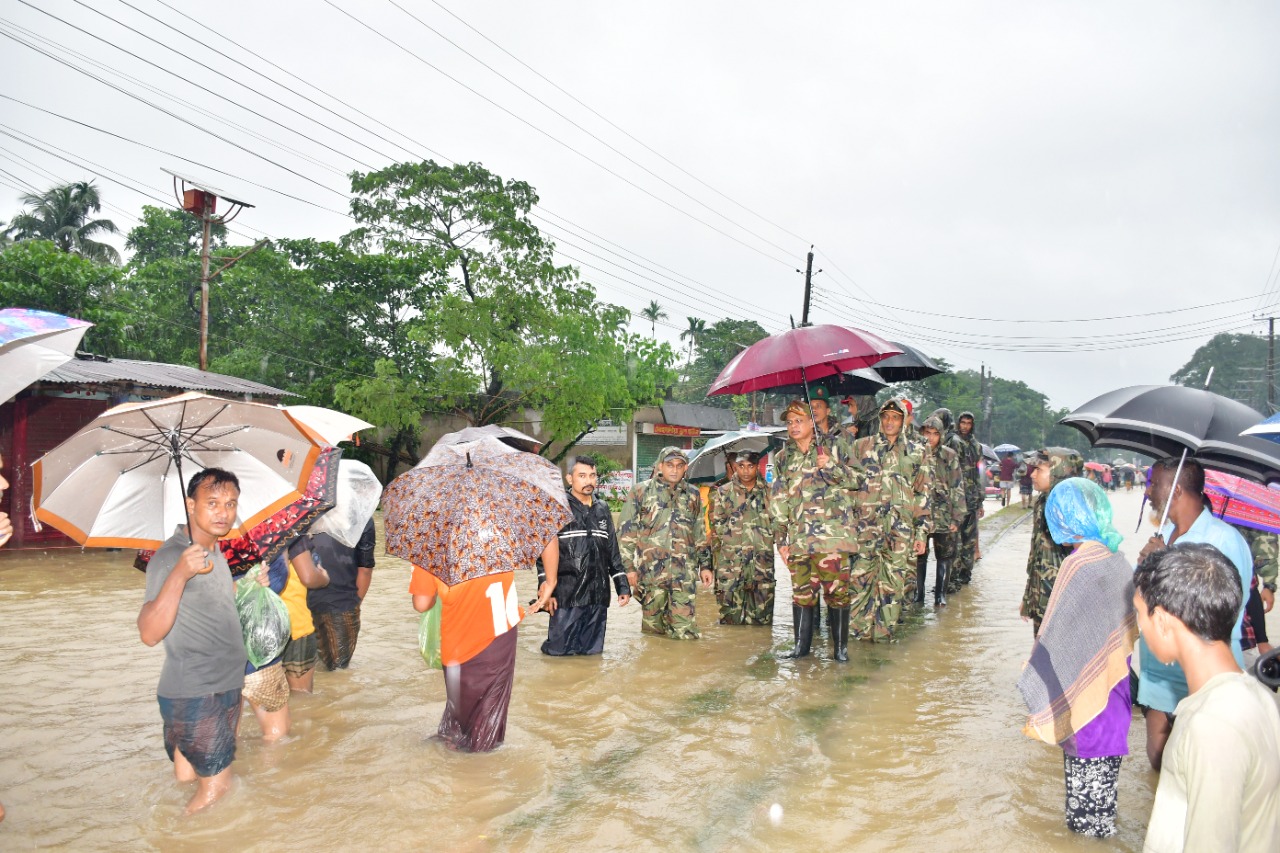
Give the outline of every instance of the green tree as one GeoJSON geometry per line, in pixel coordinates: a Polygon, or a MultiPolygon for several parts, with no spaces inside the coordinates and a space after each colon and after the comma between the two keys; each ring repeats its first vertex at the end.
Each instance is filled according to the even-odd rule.
{"type": "Polygon", "coordinates": [[[53,187],[41,194],[25,194],[21,200],[29,209],[14,216],[9,227],[15,240],[50,240],[62,251],[79,255],[98,262],[118,264],[121,259],[116,249],[108,244],[93,240],[94,236],[103,233],[115,234],[119,231],[110,219],[90,218],[101,210],[101,202],[99,192],[92,182],[80,182],[53,187]]]}
{"type": "Polygon", "coordinates": [[[596,302],[594,288],[578,279],[576,268],[555,264],[553,247],[527,217],[538,196],[527,183],[502,178],[473,163],[446,167],[428,161],[397,164],[376,172],[352,175],[352,211],[360,226],[343,241],[354,250],[407,259],[438,271],[442,288],[413,320],[408,336],[432,355],[429,372],[403,375],[422,384],[425,397],[479,425],[519,420],[527,409],[542,410],[546,454],[559,442],[560,453],[606,417],[628,420],[636,407],[657,400],[673,379],[674,353],[665,345],[658,346],[625,332],[630,315],[623,308],[596,302]]]}
{"type": "Polygon", "coordinates": [[[735,401],[735,397],[720,395],[708,397],[707,392],[711,384],[725,367],[742,349],[769,335],[757,321],[726,318],[708,326],[698,335],[695,348],[696,356],[686,370],[686,381],[675,390],[674,397],[681,402],[696,403],[725,408],[732,408],[750,417],[750,401],[745,397],[735,401]]]}
{"type": "MultiPolygon", "coordinates": [[[[202,226],[199,219],[182,211],[144,205],[140,222],[127,235],[125,246],[132,254],[130,264],[138,268],[160,260],[199,257],[202,239],[202,226]]],[[[211,227],[211,251],[220,251],[225,247],[227,229],[223,223],[213,223],[211,227]]],[[[198,263],[195,267],[197,279],[199,274],[198,263]]]]}
{"type": "Polygon", "coordinates": [[[124,356],[138,332],[136,324],[136,304],[128,288],[122,286],[121,268],[97,263],[77,255],[63,252],[49,240],[23,240],[0,250],[0,305],[44,310],[93,322],[95,326],[87,331],[82,347],[107,356],[124,356]]]}
{"type": "Polygon", "coordinates": [[[705,333],[707,326],[705,320],[693,317],[687,317],[688,327],[680,333],[680,341],[688,340],[689,344],[688,364],[692,364],[695,349],[701,335],[705,333]]]}
{"type": "Polygon", "coordinates": [[[1170,376],[1170,380],[1179,384],[1208,390],[1239,401],[1269,415],[1275,413],[1267,407],[1267,378],[1266,373],[1268,345],[1264,338],[1255,335],[1225,333],[1216,335],[1196,350],[1188,362],[1170,376]]]}
{"type": "Polygon", "coordinates": [[[657,300],[652,300],[647,307],[641,310],[641,316],[651,322],[651,336],[656,338],[656,323],[668,317],[668,315],[657,300]]]}

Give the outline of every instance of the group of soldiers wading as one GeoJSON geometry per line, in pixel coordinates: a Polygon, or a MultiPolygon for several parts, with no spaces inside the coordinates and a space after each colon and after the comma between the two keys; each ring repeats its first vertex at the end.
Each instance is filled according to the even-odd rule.
{"type": "Polygon", "coordinates": [[[909,400],[892,398],[879,408],[879,429],[858,437],[856,404],[847,397],[854,423],[842,424],[832,415],[828,389],[812,388],[809,405],[797,399],[785,409],[787,442],[774,456],[774,480],[767,486],[760,474],[760,453],[735,453],[726,458],[727,481],[710,492],[706,523],[698,490],[686,481],[687,459],[677,446],[660,452],[652,479],[636,485],[624,507],[618,535],[623,561],[643,610],[642,631],[678,639],[697,639],[700,635],[694,617],[697,585],[714,586],[722,625],[772,625],[774,607],[776,550],[791,571],[795,646],[786,658],[809,656],[822,597],[826,600],[834,659],[847,662],[848,639],[890,640],[907,604],[924,605],[929,541],[935,558],[934,606],[971,581],[984,493],[980,479],[981,446],[974,435],[974,415],[964,411],[953,425],[950,410],[938,409],[916,429],[909,400]]]}

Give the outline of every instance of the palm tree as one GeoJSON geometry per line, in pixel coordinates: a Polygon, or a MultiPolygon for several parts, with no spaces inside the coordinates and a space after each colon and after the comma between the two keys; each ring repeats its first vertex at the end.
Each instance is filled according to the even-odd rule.
{"type": "Polygon", "coordinates": [[[656,338],[656,323],[661,320],[666,319],[669,315],[665,312],[657,301],[653,300],[649,305],[640,312],[641,316],[651,321],[651,336],[656,338]]]}
{"type": "Polygon", "coordinates": [[[680,337],[682,341],[688,338],[689,342],[689,363],[692,363],[694,355],[694,350],[699,340],[706,330],[706,321],[702,319],[693,317],[686,317],[689,325],[687,329],[681,332],[680,337]]]}
{"type": "Polygon", "coordinates": [[[98,189],[90,182],[83,181],[52,188],[39,195],[27,194],[22,199],[28,210],[15,216],[8,227],[16,240],[42,239],[52,241],[59,249],[101,262],[117,264],[121,261],[117,249],[91,238],[101,232],[118,233],[117,227],[111,220],[89,218],[102,209],[98,189]]]}

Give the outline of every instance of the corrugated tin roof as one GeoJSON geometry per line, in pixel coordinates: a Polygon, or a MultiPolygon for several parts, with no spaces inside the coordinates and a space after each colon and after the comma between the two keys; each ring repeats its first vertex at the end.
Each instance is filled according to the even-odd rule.
{"type": "Polygon", "coordinates": [[[739,428],[738,420],[731,410],[720,408],[690,404],[663,402],[661,407],[664,418],[668,424],[680,425],[705,429],[734,430],[739,428]]]}
{"type": "Polygon", "coordinates": [[[40,381],[55,384],[84,384],[126,382],[153,387],[278,397],[298,395],[263,384],[235,377],[204,371],[181,365],[125,359],[110,359],[104,360],[76,358],[45,375],[40,381]]]}

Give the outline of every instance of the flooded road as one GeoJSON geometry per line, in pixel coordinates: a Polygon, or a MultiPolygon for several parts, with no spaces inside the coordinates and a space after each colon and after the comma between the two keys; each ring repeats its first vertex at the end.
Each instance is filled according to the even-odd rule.
{"type": "MultiPolygon", "coordinates": [[[[717,627],[711,595],[698,597],[701,642],[681,643],[640,636],[638,606],[611,610],[605,655],[592,659],[550,659],[538,654],[547,618],[536,614],[521,625],[515,687],[505,747],[486,755],[454,754],[430,739],[444,707],[443,677],[423,665],[416,648],[417,619],[407,596],[408,566],[380,556],[351,670],[316,674],[316,694],[292,699],[293,733],[281,744],[262,745],[252,714],[242,719],[234,793],[207,814],[180,816],[190,791],[177,787],[164,752],[154,691],[164,653],[141,645],[134,624],[144,584],[127,553],[0,554],[0,670],[5,684],[0,712],[0,797],[9,811],[0,828],[0,849],[333,850],[719,850],[914,849],[926,842],[939,851],[1140,850],[1157,778],[1146,767],[1140,726],[1135,725],[1121,776],[1119,836],[1101,844],[1071,837],[1062,823],[1061,752],[1021,736],[1023,709],[1015,684],[1032,635],[1017,615],[1031,526],[1026,521],[1010,527],[997,542],[988,531],[974,583],[938,615],[928,610],[900,644],[851,647],[847,666],[830,662],[828,644],[802,662],[775,661],[771,652],[790,640],[789,586],[781,582],[774,629],[717,627]]],[[[1116,495],[1116,523],[1126,535],[1135,528],[1140,492],[1116,495]]],[[[534,575],[521,573],[522,601],[533,597],[534,575]]],[[[1126,539],[1125,552],[1135,557],[1144,534],[1126,539]]]]}

